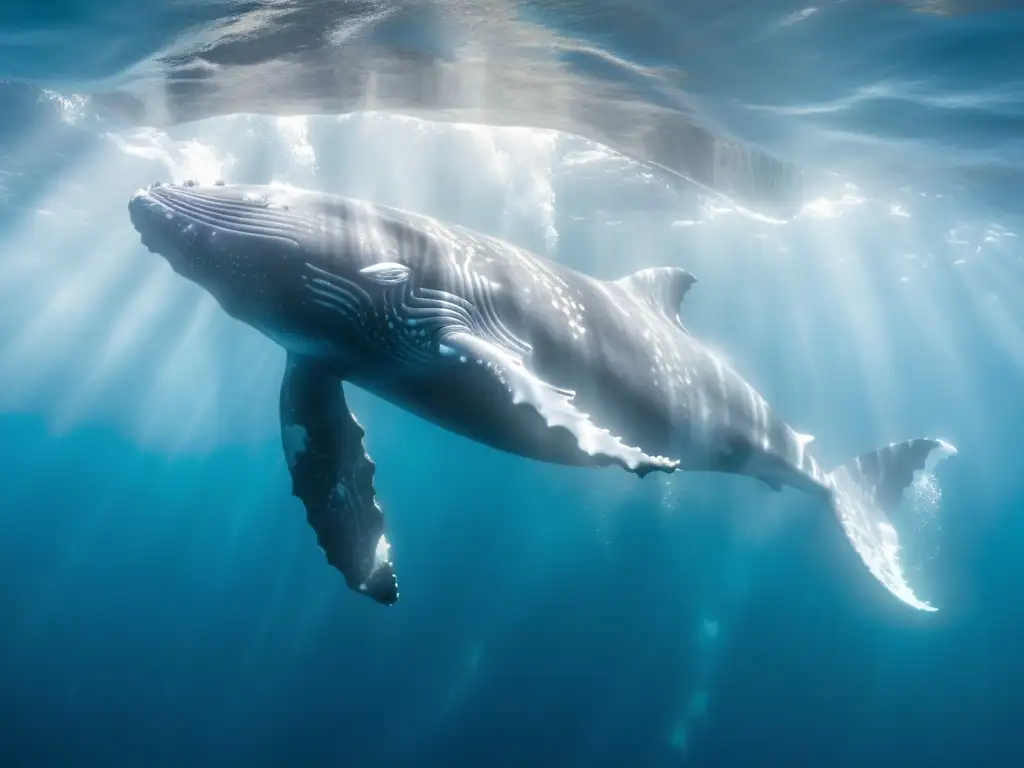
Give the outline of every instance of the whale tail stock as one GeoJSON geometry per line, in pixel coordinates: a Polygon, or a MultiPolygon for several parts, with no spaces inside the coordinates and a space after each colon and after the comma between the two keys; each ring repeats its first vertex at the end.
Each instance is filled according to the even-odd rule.
{"type": "Polygon", "coordinates": [[[930,611],[938,610],[917,597],[905,579],[901,562],[899,534],[887,515],[899,504],[904,491],[913,483],[916,472],[930,472],[937,462],[956,453],[956,448],[943,441],[925,437],[891,444],[853,459],[829,473],[832,494],[831,501],[833,509],[850,542],[874,576],[893,594],[908,605],[921,610],[930,611]]]}

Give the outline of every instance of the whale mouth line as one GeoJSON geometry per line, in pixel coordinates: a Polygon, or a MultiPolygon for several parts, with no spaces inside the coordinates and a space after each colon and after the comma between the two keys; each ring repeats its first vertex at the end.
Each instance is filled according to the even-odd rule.
{"type": "MultiPolygon", "coordinates": [[[[190,187],[156,185],[136,194],[134,200],[159,210],[150,212],[150,217],[161,212],[166,220],[185,224],[183,232],[191,225],[197,225],[211,229],[215,233],[221,233],[272,239],[296,245],[299,232],[312,230],[312,223],[286,209],[275,208],[253,201],[206,193],[190,187]]],[[[136,227],[144,235],[149,226],[136,220],[136,227]]]]}

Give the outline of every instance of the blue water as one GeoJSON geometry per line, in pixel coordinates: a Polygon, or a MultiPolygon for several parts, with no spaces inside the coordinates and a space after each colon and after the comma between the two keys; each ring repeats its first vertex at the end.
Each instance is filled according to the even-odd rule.
{"type": "Polygon", "coordinates": [[[1024,421],[1024,247],[1018,206],[1024,192],[1024,12],[997,2],[671,3],[320,3],[150,2],[146,6],[95,1],[72,4],[6,3],[0,13],[0,576],[0,766],[77,766],[576,766],[1014,766],[1024,761],[1018,721],[1024,702],[1024,588],[1018,559],[1024,532],[1020,437],[1024,421]],[[680,264],[699,277],[681,312],[688,329],[727,357],[796,429],[817,435],[816,453],[827,467],[895,439],[937,434],[960,451],[915,487],[899,521],[912,586],[941,610],[924,614],[899,603],[872,579],[827,513],[798,495],[729,476],[634,476],[540,465],[469,443],[357,391],[349,399],[365,428],[403,590],[390,610],[352,593],[325,563],[291,489],[275,421],[283,354],[146,251],[128,222],[125,201],[140,184],[187,179],[293,183],[398,205],[483,230],[603,278],[658,264],[680,264]]]}

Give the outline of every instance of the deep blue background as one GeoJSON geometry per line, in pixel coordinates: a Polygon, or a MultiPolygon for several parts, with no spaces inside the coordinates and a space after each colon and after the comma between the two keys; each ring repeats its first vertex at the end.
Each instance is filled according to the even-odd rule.
{"type": "MultiPolygon", "coordinates": [[[[557,259],[606,278],[653,264],[682,264],[700,278],[682,308],[685,325],[723,350],[797,429],[812,432],[828,467],[891,440],[937,433],[961,450],[938,470],[944,495],[937,521],[918,519],[935,547],[913,582],[942,609],[936,615],[911,612],[873,582],[827,513],[791,491],[778,496],[745,479],[698,476],[646,479],[538,465],[469,443],[356,392],[351,399],[367,431],[402,587],[402,602],[388,610],[350,593],[323,561],[290,486],[274,427],[280,355],[253,333],[216,314],[208,330],[216,356],[183,375],[218,387],[212,404],[144,396],[175,349],[200,294],[178,284],[168,310],[68,422],[60,405],[82,387],[155,259],[132,238],[123,203],[134,187],[167,172],[156,160],[116,163],[100,124],[61,122],[59,105],[30,86],[0,84],[0,404],[0,765],[670,766],[674,765],[1009,766],[1024,762],[1019,722],[1024,706],[1023,478],[1020,457],[1024,271],[1018,237],[990,235],[1016,229],[1003,198],[1015,190],[1017,122],[992,123],[983,106],[963,130],[963,152],[975,147],[979,124],[992,132],[991,185],[976,175],[955,195],[934,199],[927,180],[853,207],[843,215],[774,228],[734,216],[714,218],[693,191],[672,192],[640,173],[592,175],[564,164],[552,171],[557,259]],[[80,297],[103,287],[82,324],[18,346],[50,295],[80,278],[80,297]],[[187,421],[192,413],[207,419],[174,448],[139,438],[133,420],[187,421]],[[111,234],[124,239],[116,286],[95,285],[86,279],[111,234]],[[27,276],[14,266],[35,257],[23,225],[45,207],[46,267],[27,276]],[[84,185],[85,223],[53,205],[73,184],[84,185]],[[700,226],[672,227],[671,221],[702,217],[700,226]],[[889,215],[896,201],[913,216],[889,215]]],[[[468,135],[440,127],[426,145],[417,126],[356,129],[322,121],[310,128],[317,172],[289,170],[276,144],[241,152],[231,180],[281,179],[401,201],[543,250],[542,228],[500,213],[521,190],[487,186],[459,148],[468,135]],[[378,186],[363,181],[368,164],[390,180],[378,186]],[[395,135],[417,148],[403,156],[395,135]]],[[[905,76],[928,69],[930,90],[1021,91],[996,61],[963,53],[961,65],[929,68],[949,30],[928,19],[907,56],[905,76]]],[[[150,39],[141,34],[81,77],[106,75],[154,48],[177,15],[150,39]]],[[[1003,39],[999,17],[950,19],[978,50],[1003,39]]],[[[898,112],[853,117],[843,127],[864,136],[886,136],[898,112]]],[[[46,73],[45,45],[23,67],[46,73]]],[[[238,149],[241,133],[227,133],[217,146],[238,149]]],[[[74,62],[54,58],[55,80],[74,62]]]]}

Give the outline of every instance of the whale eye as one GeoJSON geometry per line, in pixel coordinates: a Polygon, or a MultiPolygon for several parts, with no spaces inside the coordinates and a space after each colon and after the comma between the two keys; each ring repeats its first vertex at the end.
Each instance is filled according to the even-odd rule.
{"type": "Polygon", "coordinates": [[[396,262],[382,262],[361,269],[360,273],[375,282],[382,285],[398,285],[405,282],[410,277],[410,268],[404,265],[396,262]]]}

